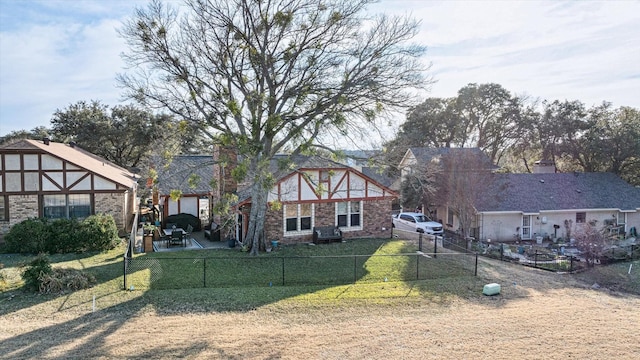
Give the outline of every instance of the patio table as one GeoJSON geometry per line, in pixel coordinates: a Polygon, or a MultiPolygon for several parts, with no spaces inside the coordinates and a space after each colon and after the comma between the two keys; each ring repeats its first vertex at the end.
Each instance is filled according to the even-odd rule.
{"type": "Polygon", "coordinates": [[[180,228],[166,228],[162,230],[165,235],[165,238],[167,242],[167,246],[168,248],[171,242],[171,236],[174,231],[180,231],[182,234],[182,247],[186,246],[186,239],[184,238],[187,233],[184,229],[180,228]]]}

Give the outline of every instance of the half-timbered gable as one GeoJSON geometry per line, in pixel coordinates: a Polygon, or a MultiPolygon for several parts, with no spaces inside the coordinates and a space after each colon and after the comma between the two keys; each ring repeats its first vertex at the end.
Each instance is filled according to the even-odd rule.
{"type": "Polygon", "coordinates": [[[45,141],[25,140],[0,147],[0,222],[3,234],[14,224],[29,218],[39,217],[52,218],[83,218],[96,213],[112,214],[120,230],[125,230],[135,207],[136,176],[128,171],[81,149],[73,144],[64,144],[45,141]]]}
{"type": "MultiPolygon", "coordinates": [[[[372,178],[349,166],[323,159],[312,157],[298,156],[290,160],[296,165],[288,170],[273,170],[278,180],[269,193],[268,202],[273,205],[277,203],[282,206],[270,206],[265,221],[265,234],[269,240],[277,239],[283,243],[311,242],[314,227],[327,226],[335,226],[341,228],[344,238],[391,237],[391,208],[393,200],[397,197],[396,193],[372,178]]],[[[250,205],[250,199],[241,200],[241,205],[250,205]]],[[[243,218],[248,218],[249,208],[245,207],[243,218]]]]}

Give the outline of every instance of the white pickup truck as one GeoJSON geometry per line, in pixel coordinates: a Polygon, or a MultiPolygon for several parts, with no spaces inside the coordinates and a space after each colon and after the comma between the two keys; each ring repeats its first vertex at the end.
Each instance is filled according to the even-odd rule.
{"type": "Polygon", "coordinates": [[[443,234],[443,227],[440,223],[433,221],[422,213],[408,212],[403,212],[393,216],[393,227],[399,230],[412,231],[433,235],[439,235],[443,234]]]}

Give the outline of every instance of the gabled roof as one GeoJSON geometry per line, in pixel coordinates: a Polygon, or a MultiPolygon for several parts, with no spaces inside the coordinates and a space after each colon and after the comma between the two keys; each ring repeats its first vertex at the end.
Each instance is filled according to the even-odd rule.
{"type": "Polygon", "coordinates": [[[135,187],[137,175],[121,167],[98,156],[80,148],[76,145],[72,146],[68,144],[59,143],[50,141],[46,144],[40,141],[24,139],[14,143],[2,146],[0,148],[4,153],[23,153],[27,152],[34,153],[46,153],[79,167],[87,170],[101,177],[105,178],[128,188],[135,187]]]}
{"type": "MultiPolygon", "coordinates": [[[[275,156],[271,161],[269,168],[277,182],[297,171],[302,171],[312,169],[345,169],[362,174],[363,176],[388,189],[388,184],[379,180],[386,180],[379,176],[372,176],[372,170],[367,170],[368,174],[363,171],[362,172],[352,167],[323,157],[317,156],[296,155],[294,156],[283,154],[275,156]]],[[[251,195],[251,188],[248,186],[243,189],[239,189],[238,193],[238,197],[241,202],[248,200],[251,195]]]]}
{"type": "Polygon", "coordinates": [[[497,168],[480,148],[456,148],[442,147],[438,148],[424,147],[412,147],[407,150],[407,152],[401,161],[401,164],[409,154],[413,155],[418,163],[419,164],[424,164],[428,163],[435,158],[447,155],[469,155],[481,157],[483,162],[485,162],[488,169],[493,169],[497,168]]]}
{"type": "Polygon", "coordinates": [[[391,187],[396,179],[390,177],[385,174],[380,172],[380,168],[370,167],[362,167],[361,171],[363,175],[368,177],[382,185],[386,187],[391,187]]]}
{"type": "Polygon", "coordinates": [[[158,173],[158,190],[161,195],[169,195],[172,190],[181,190],[183,195],[208,194],[212,191],[211,182],[213,178],[213,157],[210,155],[176,155],[171,161],[167,167],[163,167],[156,169],[158,173]],[[199,179],[192,184],[188,183],[191,175],[196,175],[199,179]]]}
{"type": "Polygon", "coordinates": [[[634,187],[612,173],[546,173],[544,174],[492,174],[486,189],[476,203],[477,211],[484,212],[521,211],[527,213],[538,213],[542,211],[565,210],[606,209],[635,210],[640,209],[640,189],[634,187]]]}

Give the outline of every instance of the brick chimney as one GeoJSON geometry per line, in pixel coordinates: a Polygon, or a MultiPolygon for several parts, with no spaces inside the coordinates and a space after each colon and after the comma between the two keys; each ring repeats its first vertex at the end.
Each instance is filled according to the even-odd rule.
{"type": "Polygon", "coordinates": [[[237,165],[237,154],[234,148],[228,147],[214,146],[213,157],[214,162],[213,169],[213,177],[216,182],[216,186],[213,190],[214,203],[222,197],[222,194],[229,193],[233,193],[237,192],[237,187],[238,185],[232,175],[232,171],[237,165]]]}

